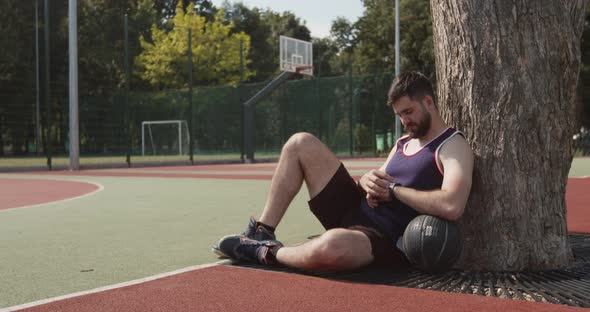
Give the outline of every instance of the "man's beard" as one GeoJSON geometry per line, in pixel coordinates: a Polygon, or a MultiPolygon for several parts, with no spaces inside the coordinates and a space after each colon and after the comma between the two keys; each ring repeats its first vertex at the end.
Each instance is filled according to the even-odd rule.
{"type": "Polygon", "coordinates": [[[414,130],[410,130],[408,126],[406,129],[409,133],[410,137],[415,138],[420,138],[426,135],[428,132],[431,126],[431,115],[427,112],[425,111],[421,120],[419,120],[417,124],[413,124],[415,125],[414,130]]]}

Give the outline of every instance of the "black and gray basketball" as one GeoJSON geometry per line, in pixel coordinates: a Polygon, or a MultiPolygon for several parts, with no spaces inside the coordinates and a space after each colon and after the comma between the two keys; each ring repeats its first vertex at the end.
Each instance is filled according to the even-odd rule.
{"type": "Polygon", "coordinates": [[[404,233],[402,243],[403,252],[411,263],[421,269],[429,271],[439,271],[451,268],[461,254],[462,248],[462,237],[459,228],[455,223],[436,217],[428,215],[420,215],[411,221],[408,225],[404,233]]]}

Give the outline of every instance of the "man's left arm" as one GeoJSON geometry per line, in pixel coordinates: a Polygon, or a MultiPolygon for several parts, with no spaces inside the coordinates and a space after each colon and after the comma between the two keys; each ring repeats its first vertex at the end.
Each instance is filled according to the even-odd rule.
{"type": "Polygon", "coordinates": [[[439,152],[439,158],[443,167],[444,172],[442,185],[440,190],[424,191],[419,191],[414,189],[401,186],[394,187],[394,195],[398,199],[421,213],[437,216],[449,220],[454,221],[461,217],[468,199],[471,188],[472,181],[473,161],[473,153],[470,147],[466,141],[462,136],[457,135],[442,146],[439,152]]]}

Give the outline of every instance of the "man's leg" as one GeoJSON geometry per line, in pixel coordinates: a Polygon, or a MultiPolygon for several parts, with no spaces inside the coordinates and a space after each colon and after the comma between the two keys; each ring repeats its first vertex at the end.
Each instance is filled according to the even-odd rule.
{"type": "MultiPolygon", "coordinates": [[[[296,133],[288,140],[283,147],[279,161],[271,182],[271,186],[268,194],[266,203],[261,216],[257,223],[252,217],[246,230],[242,235],[257,241],[275,240],[274,229],[280,221],[289,205],[300,189],[304,180],[311,198],[315,197],[328,183],[337,171],[341,164],[334,154],[318,139],[309,133],[296,133]]],[[[212,247],[212,251],[221,256],[229,256],[235,253],[230,246],[238,242],[239,238],[228,239],[231,235],[223,238],[212,247]],[[223,240],[228,250],[223,251],[220,245],[223,240]]]]}
{"type": "Polygon", "coordinates": [[[335,271],[350,270],[362,267],[371,263],[374,259],[370,239],[361,231],[337,228],[329,230],[317,238],[301,245],[290,247],[284,247],[277,250],[276,257],[278,262],[288,266],[311,271],[335,271]]]}
{"type": "Polygon", "coordinates": [[[305,181],[307,186],[310,198],[314,197],[325,187],[339,167],[341,162],[337,158],[319,139],[308,133],[296,133],[284,144],[277,167],[274,173],[264,209],[259,220],[262,223],[272,227],[276,227],[282,218],[289,205],[301,188],[303,181],[305,181]]]}

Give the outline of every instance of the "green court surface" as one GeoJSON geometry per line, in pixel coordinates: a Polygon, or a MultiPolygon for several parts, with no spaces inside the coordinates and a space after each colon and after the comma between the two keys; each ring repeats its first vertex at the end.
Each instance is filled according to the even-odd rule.
{"type": "MultiPolygon", "coordinates": [[[[218,260],[210,251],[211,245],[224,235],[243,231],[247,223],[249,214],[260,213],[270,181],[243,181],[190,179],[77,177],[66,179],[87,180],[104,185],[104,191],[79,199],[27,208],[0,211],[0,308],[32,301],[131,280],[198,264],[214,262],[218,260]]],[[[286,243],[294,243],[306,240],[309,235],[321,233],[321,226],[308,212],[304,196],[298,196],[285,217],[288,221],[276,233],[286,243]]]]}
{"type": "MultiPolygon", "coordinates": [[[[260,215],[271,180],[248,180],[136,177],[110,177],[84,176],[82,171],[79,177],[49,174],[0,174],[0,178],[32,178],[89,181],[104,186],[103,190],[92,195],[72,200],[0,211],[0,304],[1,308],[141,278],[200,264],[211,263],[219,260],[210,250],[211,245],[224,235],[243,231],[250,215],[260,215]]],[[[309,211],[307,204],[308,195],[304,186],[288,211],[276,235],[286,244],[304,242],[310,236],[323,232],[322,227],[309,211]]],[[[576,158],[569,173],[571,177],[590,176],[590,158],[576,158]]],[[[360,167],[379,167],[384,160],[344,161],[346,165],[360,167]]],[[[369,169],[351,170],[352,175],[360,175],[369,169]]],[[[38,190],[31,190],[32,195],[38,190]]]]}
{"type": "Polygon", "coordinates": [[[572,162],[572,163],[569,174],[570,177],[590,177],[590,157],[576,157],[572,162]]]}

